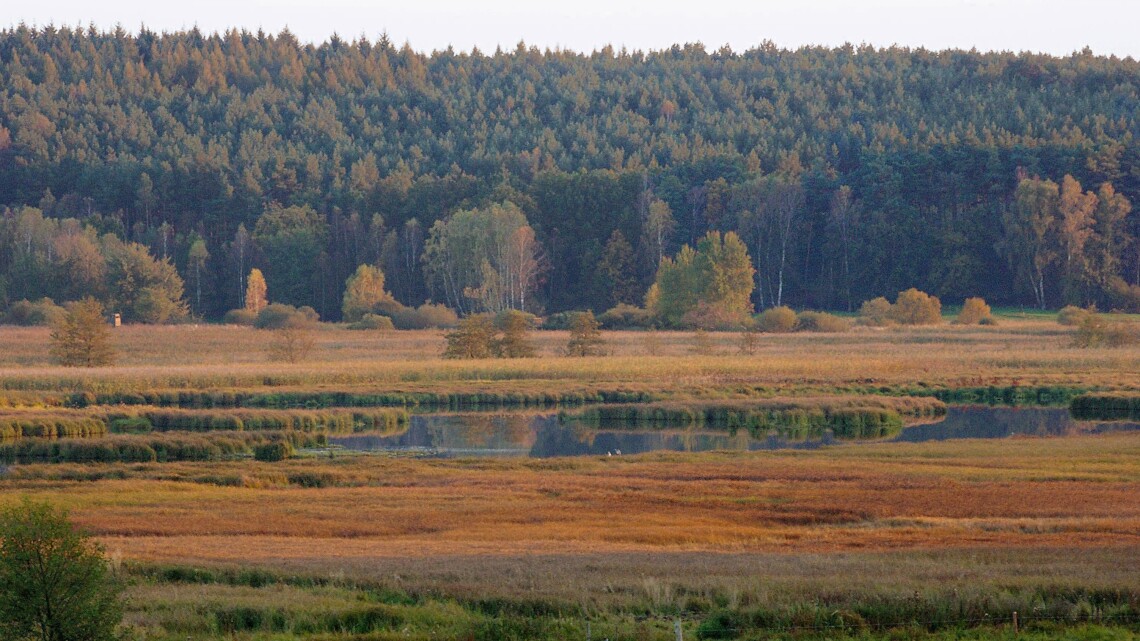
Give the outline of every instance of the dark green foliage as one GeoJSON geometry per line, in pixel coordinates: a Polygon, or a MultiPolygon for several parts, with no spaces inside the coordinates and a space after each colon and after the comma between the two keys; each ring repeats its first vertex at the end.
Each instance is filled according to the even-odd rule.
{"type": "Polygon", "coordinates": [[[119,598],[122,589],[109,568],[100,546],[70,523],[65,512],[46,504],[25,501],[0,513],[0,629],[5,639],[42,639],[50,641],[112,641],[122,616],[119,598]]]}
{"type": "Polygon", "coordinates": [[[1107,392],[1103,393],[1086,393],[1073,398],[1070,403],[1070,410],[1074,418],[1081,420],[1140,420],[1140,394],[1124,392],[1107,392]]]}
{"type": "Polygon", "coordinates": [[[838,438],[847,439],[877,438],[896,433],[903,427],[903,414],[912,417],[935,416],[945,412],[945,406],[939,403],[911,403],[877,402],[872,399],[862,399],[862,403],[842,404],[806,399],[802,401],[781,401],[730,403],[691,403],[687,404],[649,403],[634,405],[607,405],[559,415],[563,420],[583,422],[595,426],[617,426],[661,429],[693,427],[734,431],[744,429],[758,436],[773,432],[785,438],[800,439],[820,436],[827,429],[838,438]]]}
{"type": "MultiPolygon", "coordinates": [[[[360,263],[382,265],[394,295],[409,306],[446,294],[427,290],[419,259],[428,229],[454,212],[510,200],[524,212],[549,265],[538,295],[547,310],[603,309],[650,284],[659,260],[712,229],[740,232],[762,273],[758,302],[829,309],[915,285],[942,298],[981,295],[999,304],[1039,301],[1029,286],[1034,257],[1017,242],[1029,214],[1014,195],[1022,180],[1060,181],[1068,173],[1092,190],[1108,180],[1127,201],[1139,202],[1140,62],[1118,58],[860,47],[779,49],[769,44],[738,52],[686,45],[653,52],[503,50],[492,55],[446,51],[424,54],[365,39],[304,45],[290,34],[131,33],[19,26],[0,32],[0,72],[7,91],[0,113],[0,205],[41,207],[48,220],[76,223],[66,251],[51,249],[38,225],[19,235],[0,222],[0,303],[50,296],[63,303],[89,293],[124,304],[123,314],[154,318],[178,311],[171,289],[119,291],[126,278],[106,278],[108,265],[89,261],[105,233],[139,242],[195,283],[195,309],[213,318],[242,305],[243,277],[255,259],[265,270],[272,300],[315,307],[328,320],[339,317],[344,281],[360,263]],[[791,230],[778,227],[775,191],[796,195],[791,230]],[[671,212],[667,226],[654,223],[654,211],[671,212]],[[828,205],[846,185],[842,206],[828,205]]],[[[1056,272],[1040,297],[1055,306],[1063,295],[1087,294],[1107,309],[1136,302],[1136,255],[1125,250],[1137,222],[1122,201],[1101,196],[1088,270],[1063,291],[1056,272]]]]}

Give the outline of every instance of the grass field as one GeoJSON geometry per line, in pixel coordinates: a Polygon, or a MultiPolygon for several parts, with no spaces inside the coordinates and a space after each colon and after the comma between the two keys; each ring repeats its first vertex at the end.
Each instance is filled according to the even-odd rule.
{"type": "MultiPolygon", "coordinates": [[[[265,463],[245,456],[163,462],[19,464],[0,474],[0,504],[13,505],[26,495],[64,506],[105,545],[110,559],[130,584],[127,623],[137,640],[306,639],[673,639],[673,622],[680,619],[686,638],[1049,638],[1136,639],[1140,622],[1140,432],[1068,437],[846,445],[813,450],[563,458],[434,460],[376,455],[295,458],[265,463]]],[[[115,332],[122,360],[114,367],[85,370],[54,368],[47,359],[47,330],[0,327],[0,419],[100,417],[115,431],[138,428],[140,417],[196,432],[167,431],[147,438],[206,438],[249,425],[290,431],[349,430],[362,413],[391,430],[401,416],[345,407],[281,409],[268,401],[336,399],[383,403],[417,395],[565,399],[620,392],[645,403],[821,403],[811,399],[985,388],[1140,390],[1140,349],[1075,349],[1070,331],[1045,318],[1005,318],[998,327],[859,330],[837,335],[762,335],[754,355],[738,354],[739,335],[650,332],[606,333],[610,356],[580,359],[559,357],[565,333],[537,333],[542,358],[507,361],[442,361],[439,332],[368,333],[323,326],[309,360],[291,366],[268,361],[257,330],[217,326],[127,327],[115,332]],[[263,403],[255,409],[163,409],[149,404],[177,394],[195,401],[263,403]]],[[[99,433],[90,440],[145,438],[99,433]]]]}

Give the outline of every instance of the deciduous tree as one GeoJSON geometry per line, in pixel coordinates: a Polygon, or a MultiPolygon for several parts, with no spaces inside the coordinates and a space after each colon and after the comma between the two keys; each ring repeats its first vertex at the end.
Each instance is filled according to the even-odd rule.
{"type": "Polygon", "coordinates": [[[51,343],[51,354],[62,366],[91,367],[111,365],[115,358],[115,351],[111,343],[110,330],[101,304],[93,298],[89,297],[82,300],[68,304],[66,313],[54,323],[50,337],[51,343]]]}

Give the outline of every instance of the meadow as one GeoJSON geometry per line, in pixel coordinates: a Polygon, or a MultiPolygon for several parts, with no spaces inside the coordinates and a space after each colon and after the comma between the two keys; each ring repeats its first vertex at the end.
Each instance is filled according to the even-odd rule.
{"type": "Polygon", "coordinates": [[[0,451],[36,441],[41,451],[101,443],[146,444],[156,456],[74,462],[64,456],[9,464],[0,476],[0,502],[10,506],[26,496],[59,504],[98,538],[129,587],[128,631],[136,639],[672,639],[677,620],[686,638],[1136,638],[1140,623],[1140,432],[1062,437],[896,443],[873,440],[818,449],[542,459],[436,459],[384,454],[349,455],[321,447],[325,434],[401,430],[408,412],[535,407],[580,414],[585,424],[608,417],[678,415],[743,420],[738,408],[836,413],[854,408],[936,414],[940,398],[1063,404],[1076,394],[1093,390],[1117,401],[1140,388],[1140,348],[1074,349],[1071,331],[1048,318],[1005,316],[996,327],[862,328],[847,333],[759,335],[753,354],[743,354],[738,333],[606,332],[607,357],[564,358],[565,332],[538,332],[539,359],[444,361],[441,332],[363,332],[322,325],[310,358],[294,365],[268,361],[263,331],[217,325],[117,328],[118,365],[88,370],[55,367],[47,356],[47,330],[0,327],[0,419],[18,427],[37,417],[63,431],[55,437],[10,434],[0,451]],[[280,461],[259,454],[269,443],[290,444],[280,461]],[[60,426],[87,425],[81,435],[60,426]]]}

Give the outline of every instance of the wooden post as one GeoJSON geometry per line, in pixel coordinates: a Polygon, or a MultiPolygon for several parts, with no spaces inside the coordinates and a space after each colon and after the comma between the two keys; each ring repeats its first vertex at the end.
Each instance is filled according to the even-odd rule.
{"type": "Polygon", "coordinates": [[[681,619],[675,619],[674,626],[675,637],[676,641],[683,641],[683,636],[681,623],[681,619]]]}
{"type": "Polygon", "coordinates": [[[588,620],[587,625],[587,631],[586,629],[587,635],[587,641],[591,641],[591,624],[588,620]]]}
{"type": "Polygon", "coordinates": [[[1017,611],[1013,611],[1012,616],[1012,623],[1013,632],[1016,636],[1019,631],[1018,619],[1018,615],[1017,611]]]}

